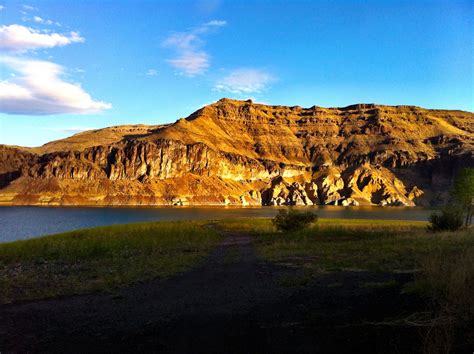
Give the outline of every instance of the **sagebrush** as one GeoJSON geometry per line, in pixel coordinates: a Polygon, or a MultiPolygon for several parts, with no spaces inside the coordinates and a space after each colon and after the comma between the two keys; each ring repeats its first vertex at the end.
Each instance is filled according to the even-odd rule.
{"type": "Polygon", "coordinates": [[[290,210],[281,209],[272,221],[274,226],[281,231],[295,231],[303,229],[308,226],[308,225],[317,221],[317,215],[311,212],[301,212],[294,210],[290,209],[290,210]]]}

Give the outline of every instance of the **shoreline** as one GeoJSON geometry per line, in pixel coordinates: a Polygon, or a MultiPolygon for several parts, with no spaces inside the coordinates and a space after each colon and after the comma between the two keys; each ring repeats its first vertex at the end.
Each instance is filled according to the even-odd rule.
{"type": "MultiPolygon", "coordinates": [[[[231,221],[241,220],[243,222],[259,220],[266,222],[273,218],[270,216],[242,216],[238,217],[230,217],[202,219],[168,219],[149,221],[136,221],[121,223],[115,223],[95,225],[86,226],[73,229],[62,230],[55,232],[21,238],[14,240],[2,240],[0,237],[0,245],[22,241],[35,240],[58,235],[77,232],[81,232],[93,230],[101,228],[108,228],[113,227],[126,229],[131,226],[138,226],[144,224],[154,224],[158,223],[162,224],[182,222],[187,223],[212,224],[213,223],[225,223],[231,221]]],[[[336,218],[318,217],[319,222],[328,225],[342,224],[349,225],[369,225],[377,227],[381,225],[388,224],[406,227],[425,227],[429,221],[419,220],[385,219],[344,218],[336,218]]]]}
{"type": "Polygon", "coordinates": [[[50,208],[158,208],[188,209],[195,208],[210,208],[241,209],[276,209],[293,208],[300,209],[311,208],[318,209],[333,208],[349,210],[354,209],[358,210],[367,209],[383,209],[388,210],[393,209],[397,210],[398,209],[436,210],[439,208],[435,206],[416,206],[399,205],[395,206],[374,204],[370,205],[358,205],[360,206],[350,205],[346,206],[340,205],[332,205],[328,204],[322,205],[236,205],[214,204],[198,204],[182,205],[160,204],[22,204],[4,203],[0,202],[0,207],[27,207],[50,208]]]}
{"type": "MultiPolygon", "coordinates": [[[[38,237],[43,235],[64,232],[93,227],[141,222],[209,220],[263,218],[273,218],[282,207],[229,207],[207,206],[203,207],[195,206],[177,207],[155,206],[69,206],[65,207],[49,206],[2,206],[0,210],[0,217],[3,226],[0,232],[0,242],[5,242],[38,237]]],[[[372,219],[379,220],[419,221],[426,222],[433,210],[422,208],[409,208],[351,207],[328,206],[318,207],[312,206],[310,207],[293,207],[297,210],[314,212],[321,219],[345,219],[349,220],[360,219],[368,220],[372,219]]]]}

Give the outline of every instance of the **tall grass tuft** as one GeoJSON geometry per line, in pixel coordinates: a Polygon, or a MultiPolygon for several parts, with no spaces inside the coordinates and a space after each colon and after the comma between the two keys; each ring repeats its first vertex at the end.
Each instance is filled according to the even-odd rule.
{"type": "Polygon", "coordinates": [[[458,339],[466,340],[470,338],[470,344],[474,346],[474,247],[470,246],[457,253],[452,253],[445,249],[440,249],[422,258],[420,264],[420,270],[416,277],[415,285],[417,290],[429,300],[431,310],[427,317],[414,322],[425,328],[424,353],[429,354],[434,353],[438,354],[451,352],[458,339]]]}

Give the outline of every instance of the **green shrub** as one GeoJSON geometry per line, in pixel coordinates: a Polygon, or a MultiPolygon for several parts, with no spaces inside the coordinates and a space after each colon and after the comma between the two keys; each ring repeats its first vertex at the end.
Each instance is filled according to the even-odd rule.
{"type": "Polygon", "coordinates": [[[471,224],[472,218],[474,213],[474,209],[473,205],[474,201],[474,168],[465,168],[457,175],[454,183],[454,187],[452,191],[454,198],[459,205],[465,213],[465,225],[468,226],[471,224]]]}
{"type": "Polygon", "coordinates": [[[299,212],[295,210],[289,210],[281,209],[272,221],[273,225],[280,231],[295,231],[300,230],[306,227],[311,223],[317,221],[317,215],[313,213],[309,212],[299,212]]]}
{"type": "Polygon", "coordinates": [[[429,219],[430,223],[428,229],[434,232],[445,231],[455,231],[459,229],[463,226],[463,213],[460,209],[453,207],[447,207],[443,209],[442,208],[441,213],[436,212],[432,214],[429,219]]]}

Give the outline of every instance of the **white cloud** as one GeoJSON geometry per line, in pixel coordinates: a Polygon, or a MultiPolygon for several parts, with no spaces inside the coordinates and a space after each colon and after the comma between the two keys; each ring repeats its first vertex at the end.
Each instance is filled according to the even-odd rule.
{"type": "Polygon", "coordinates": [[[275,81],[275,77],[271,74],[265,71],[256,69],[241,68],[233,71],[229,74],[216,82],[214,88],[217,91],[225,91],[237,94],[259,93],[266,89],[271,82],[275,81]]]}
{"type": "Polygon", "coordinates": [[[111,104],[99,101],[94,101],[89,94],[82,89],[79,84],[65,82],[60,78],[64,71],[62,66],[46,61],[22,59],[10,57],[1,57],[0,62],[19,74],[14,77],[0,82],[0,112],[10,114],[40,115],[70,113],[95,113],[112,107],[111,104]]]}
{"type": "Polygon", "coordinates": [[[6,6],[0,5],[0,11],[4,9],[5,7],[6,6]]]}
{"type": "Polygon", "coordinates": [[[227,23],[227,21],[223,20],[211,20],[204,25],[206,26],[210,26],[221,27],[226,25],[227,23]]]}
{"type": "Polygon", "coordinates": [[[170,65],[178,69],[180,73],[186,76],[191,77],[204,73],[210,66],[210,55],[205,51],[202,48],[205,42],[201,37],[213,29],[226,25],[226,21],[220,20],[212,20],[202,25],[184,32],[178,32],[171,35],[163,42],[163,46],[174,49],[176,52],[176,58],[168,59],[167,61],[170,65]]]}
{"type": "Polygon", "coordinates": [[[20,25],[14,24],[7,26],[0,26],[0,49],[2,49],[14,52],[22,52],[42,48],[50,48],[58,46],[64,46],[73,43],[80,42],[84,42],[84,38],[82,38],[78,32],[70,32],[69,35],[64,35],[56,33],[46,33],[27,27],[20,25]]]}
{"type": "Polygon", "coordinates": [[[34,16],[33,19],[34,22],[43,24],[50,25],[54,24],[54,22],[53,21],[48,19],[44,19],[39,16],[34,16]]]}
{"type": "Polygon", "coordinates": [[[38,11],[38,8],[28,5],[22,5],[22,7],[24,10],[31,11],[38,11]]]}
{"type": "Polygon", "coordinates": [[[182,74],[191,77],[204,73],[208,68],[210,66],[209,61],[209,57],[207,53],[202,51],[196,52],[191,51],[182,54],[178,57],[174,59],[167,60],[172,66],[180,70],[182,74]]]}
{"type": "Polygon", "coordinates": [[[156,76],[158,75],[158,71],[155,69],[150,69],[146,72],[146,76],[156,76]]]}
{"type": "Polygon", "coordinates": [[[196,35],[198,34],[192,33],[183,32],[181,33],[175,33],[168,37],[163,43],[164,46],[174,48],[177,50],[189,51],[194,49],[202,43],[201,39],[196,35]]]}

